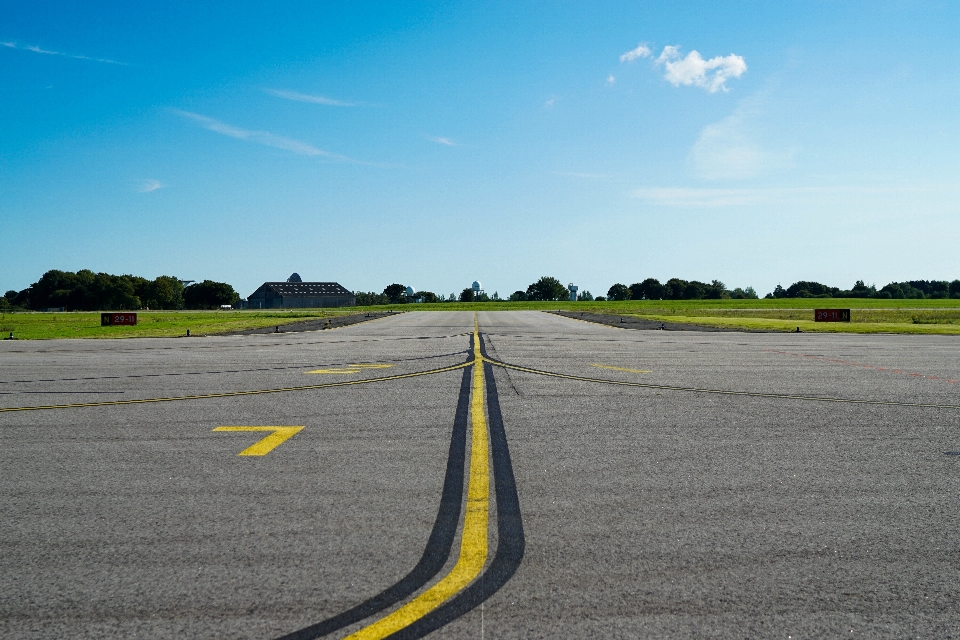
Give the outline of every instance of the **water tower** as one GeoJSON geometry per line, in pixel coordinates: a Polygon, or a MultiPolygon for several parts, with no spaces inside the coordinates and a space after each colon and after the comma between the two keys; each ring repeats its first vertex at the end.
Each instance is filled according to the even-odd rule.
{"type": "Polygon", "coordinates": [[[484,292],[481,283],[478,281],[474,281],[472,284],[472,288],[475,297],[484,292]]]}
{"type": "Polygon", "coordinates": [[[568,289],[570,293],[570,301],[577,301],[577,295],[578,287],[572,283],[568,285],[568,289]]]}

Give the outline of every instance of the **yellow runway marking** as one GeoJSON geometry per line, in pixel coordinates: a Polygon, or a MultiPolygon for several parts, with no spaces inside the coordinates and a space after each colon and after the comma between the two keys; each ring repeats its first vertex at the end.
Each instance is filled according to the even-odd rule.
{"type": "Polygon", "coordinates": [[[268,453],[304,428],[303,426],[223,426],[212,429],[215,432],[227,431],[232,432],[269,431],[273,432],[239,453],[238,456],[262,456],[268,453]]]}
{"type": "Polygon", "coordinates": [[[343,367],[320,369],[313,370],[304,372],[307,374],[349,374],[358,373],[366,369],[383,369],[396,366],[392,364],[351,364],[343,367]]]}
{"type": "Polygon", "coordinates": [[[475,313],[473,375],[471,397],[472,431],[470,455],[470,472],[467,499],[459,557],[455,566],[439,582],[417,597],[392,613],[348,636],[346,640],[372,640],[384,638],[408,626],[435,609],[469,585],[481,572],[486,562],[488,533],[489,493],[489,468],[488,431],[485,413],[485,383],[478,325],[475,313]]]}
{"type": "Polygon", "coordinates": [[[429,375],[462,369],[472,365],[472,361],[455,365],[430,370],[366,379],[334,382],[322,384],[252,390],[166,397],[67,404],[0,408],[0,413],[8,412],[110,406],[114,406],[191,400],[234,397],[311,390],[356,385],[394,380],[429,375]]]}
{"type": "Polygon", "coordinates": [[[593,367],[624,372],[635,373],[650,373],[650,370],[642,370],[627,368],[618,367],[614,366],[596,363],[589,365],[593,367]]]}

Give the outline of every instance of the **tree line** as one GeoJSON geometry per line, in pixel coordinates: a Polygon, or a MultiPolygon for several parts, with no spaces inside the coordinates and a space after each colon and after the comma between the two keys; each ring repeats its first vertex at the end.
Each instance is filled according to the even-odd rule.
{"type": "Polygon", "coordinates": [[[920,299],[929,298],[933,299],[960,298],[960,280],[919,280],[889,283],[878,290],[874,285],[867,286],[859,279],[851,289],[845,290],[810,281],[797,281],[785,289],[779,284],[772,293],[767,294],[764,298],[867,298],[890,299],[920,299]]]}
{"type": "MultiPolygon", "coordinates": [[[[759,298],[752,287],[728,289],[725,284],[715,279],[710,283],[672,278],[663,283],[653,277],[628,286],[618,282],[609,288],[606,295],[594,296],[587,290],[577,292],[577,300],[586,301],[663,300],[722,299],[754,299],[759,298]]],[[[555,278],[543,277],[523,291],[516,291],[510,296],[509,300],[535,300],[539,301],[570,300],[570,291],[555,278]]]]}
{"type": "MultiPolygon", "coordinates": [[[[654,278],[649,278],[641,282],[627,286],[619,283],[611,286],[606,295],[594,297],[589,291],[578,291],[576,299],[580,301],[686,299],[758,298],[752,287],[728,290],[722,282],[715,280],[710,283],[673,278],[662,284],[654,278]]],[[[464,288],[459,295],[452,293],[447,297],[427,291],[418,291],[412,299],[407,294],[405,285],[395,283],[386,287],[382,293],[356,291],[355,296],[359,306],[394,304],[404,304],[410,302],[422,302],[426,303],[502,301],[497,291],[489,295],[483,292],[476,293],[472,288],[464,288]]],[[[514,291],[505,301],[570,301],[570,290],[555,277],[543,276],[523,290],[514,291]]]]}
{"type": "Polygon", "coordinates": [[[51,308],[62,308],[67,311],[123,310],[156,309],[169,310],[186,309],[215,309],[226,304],[234,305],[241,298],[231,285],[208,280],[185,287],[178,278],[171,276],[161,276],[153,280],[131,275],[114,275],[85,269],[77,272],[49,270],[38,281],[21,291],[7,291],[0,300],[0,310],[45,310],[51,308]]]}
{"type": "MultiPolygon", "coordinates": [[[[578,291],[576,300],[581,301],[752,299],[760,298],[752,286],[729,288],[719,280],[708,282],[672,278],[662,283],[653,277],[627,286],[621,283],[612,284],[605,295],[594,296],[587,290],[578,291]]],[[[890,283],[878,290],[874,285],[866,285],[859,279],[851,289],[842,289],[811,281],[799,281],[785,288],[778,284],[773,292],[766,294],[763,298],[889,298],[893,299],[912,298],[960,298],[960,280],[919,280],[890,283]]],[[[402,304],[409,302],[465,302],[502,300],[496,292],[490,296],[482,292],[478,295],[470,288],[465,288],[458,296],[451,293],[447,298],[427,291],[417,292],[414,299],[408,299],[405,286],[397,283],[387,286],[382,293],[356,292],[358,305],[402,304]]],[[[570,291],[556,277],[543,276],[524,290],[515,291],[506,301],[565,301],[570,299],[570,291]]]]}
{"type": "Polygon", "coordinates": [[[382,293],[358,291],[354,292],[358,306],[416,303],[436,303],[461,301],[465,302],[499,300],[499,296],[495,292],[492,296],[482,293],[476,297],[472,288],[465,288],[458,297],[454,292],[447,297],[428,291],[418,291],[411,297],[407,295],[406,286],[398,283],[393,283],[385,288],[382,293]]]}

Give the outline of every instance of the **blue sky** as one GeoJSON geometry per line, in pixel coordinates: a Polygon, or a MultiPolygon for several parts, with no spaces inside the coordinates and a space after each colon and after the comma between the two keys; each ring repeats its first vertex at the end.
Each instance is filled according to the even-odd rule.
{"type": "Polygon", "coordinates": [[[897,279],[960,279],[960,2],[417,3],[215,3],[4,3],[0,34],[0,289],[22,289],[52,268],[227,281],[246,297],[264,280],[282,280],[295,270],[307,280],[335,280],[353,290],[381,290],[392,281],[448,295],[477,280],[504,296],[547,274],[602,295],[612,283],[655,278],[716,279],[763,293],[803,278],[849,288],[858,278],[881,285],[897,279]]]}

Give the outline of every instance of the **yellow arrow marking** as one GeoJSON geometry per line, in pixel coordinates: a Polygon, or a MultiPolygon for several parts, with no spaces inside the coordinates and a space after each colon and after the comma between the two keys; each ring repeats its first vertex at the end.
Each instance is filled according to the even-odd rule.
{"type": "Polygon", "coordinates": [[[303,426],[221,426],[212,430],[216,432],[224,431],[239,432],[262,431],[271,431],[272,433],[239,453],[238,456],[262,456],[268,453],[304,428],[303,426]]]}
{"type": "Polygon", "coordinates": [[[308,374],[349,374],[358,373],[365,369],[383,369],[393,367],[393,364],[351,364],[344,367],[319,369],[304,372],[308,374]]]}
{"type": "Polygon", "coordinates": [[[612,366],[608,365],[600,364],[592,364],[590,366],[605,369],[619,371],[633,373],[647,373],[652,372],[649,370],[642,370],[612,366]]]}

